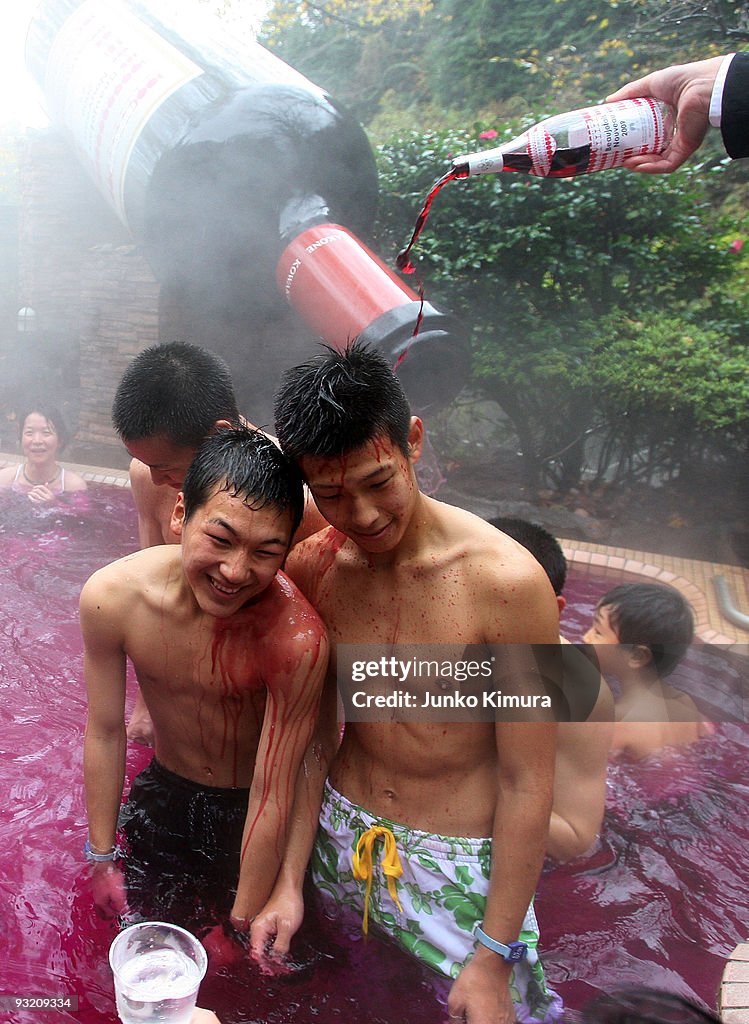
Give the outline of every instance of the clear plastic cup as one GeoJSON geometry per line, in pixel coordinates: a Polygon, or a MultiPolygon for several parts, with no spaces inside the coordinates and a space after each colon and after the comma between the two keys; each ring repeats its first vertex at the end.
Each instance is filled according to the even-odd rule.
{"type": "Polygon", "coordinates": [[[201,943],[189,932],[178,926],[162,922],[144,922],[126,928],[117,935],[110,948],[109,959],[113,974],[117,1011],[123,1024],[189,1024],[196,1002],[199,987],[207,968],[207,954],[201,943]]]}

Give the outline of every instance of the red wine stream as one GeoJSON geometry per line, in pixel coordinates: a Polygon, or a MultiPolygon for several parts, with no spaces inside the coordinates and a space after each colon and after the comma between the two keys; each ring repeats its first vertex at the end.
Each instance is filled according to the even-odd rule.
{"type": "MultiPolygon", "coordinates": [[[[414,274],[416,269],[410,258],[410,254],[426,223],[432,203],[439,192],[448,182],[462,176],[452,169],[434,183],[425,200],[421,211],[417,219],[410,239],[406,247],[399,252],[395,261],[397,269],[407,274],[414,274]]],[[[412,341],[417,335],[423,320],[424,294],[424,285],[422,280],[418,277],[418,291],[420,302],[420,307],[412,336],[412,341]]],[[[409,344],[399,356],[393,368],[395,373],[408,354],[409,344]]]]}
{"type": "Polygon", "coordinates": [[[448,182],[464,175],[459,175],[453,168],[435,182],[427,195],[420,213],[416,220],[412,235],[406,247],[399,252],[396,258],[396,267],[404,273],[411,274],[415,272],[415,268],[410,259],[410,254],[426,223],[432,203],[437,195],[448,182]]]}

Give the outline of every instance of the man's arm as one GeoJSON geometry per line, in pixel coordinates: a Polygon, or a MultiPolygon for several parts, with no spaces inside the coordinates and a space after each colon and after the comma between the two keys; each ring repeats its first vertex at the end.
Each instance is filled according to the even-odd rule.
{"type": "MultiPolygon", "coordinates": [[[[498,759],[498,793],[492,841],[492,865],[489,891],[482,928],[491,937],[505,944],[518,939],[525,914],[533,897],[542,866],[551,811],[556,727],[555,723],[497,723],[496,736],[498,759]]],[[[473,957],[460,973],[449,994],[448,1004],[450,1015],[464,1015],[469,1024],[514,1024],[515,1012],[509,988],[511,965],[485,946],[477,944],[473,957]]]]}
{"type": "MultiPolygon", "coordinates": [[[[492,868],[482,929],[492,938],[505,944],[518,940],[523,920],[536,889],[545,853],[552,803],[557,728],[556,721],[504,721],[495,724],[497,759],[497,793],[492,836],[492,868]]],[[[502,644],[559,646],[557,602],[545,572],[528,552],[514,546],[498,550],[494,578],[485,578],[479,606],[484,614],[483,632],[486,642],[496,647],[499,656],[502,644]],[[505,606],[496,595],[512,593],[512,602],[505,606]]],[[[511,966],[498,954],[477,942],[472,958],[461,971],[448,994],[449,1014],[464,1017],[468,1024],[514,1024],[515,1012],[509,987],[511,966]]],[[[537,661],[529,649],[512,646],[502,660],[521,667],[523,673],[537,661]]],[[[539,664],[555,666],[553,659],[543,659],[539,664]]]]}
{"type": "MultiPolygon", "coordinates": [[[[88,712],[84,743],[84,781],[90,844],[94,852],[105,853],[115,846],[117,819],[124,785],[126,752],[125,717],[126,662],[121,629],[122,613],[114,607],[111,595],[111,580],[100,570],[84,585],[80,602],[80,617],[84,646],[84,674],[88,699],[88,712]]],[[[124,890],[121,873],[114,863],[105,861],[94,865],[92,871],[95,901],[100,911],[108,917],[124,909],[124,890]]]]}
{"type": "Polygon", "coordinates": [[[324,690],[315,732],[305,754],[297,779],[294,806],[284,858],[270,898],[253,922],[251,930],[251,944],[253,955],[259,960],[268,954],[275,959],[283,959],[289,951],[291,940],[301,925],[304,912],[303,883],[316,835],[325,781],[340,740],[340,730],[337,713],[337,687],[335,678],[328,677],[324,690]]]}
{"type": "Polygon", "coordinates": [[[580,650],[563,639],[565,678],[570,686],[584,692],[597,685],[597,698],[588,718],[583,721],[561,722],[558,730],[553,803],[546,854],[561,863],[583,855],[589,850],[600,830],[605,807],[607,767],[613,737],[615,712],[613,696],[609,687],[596,668],[580,650]]]}
{"type": "MultiPolygon", "coordinates": [[[[166,484],[158,487],[152,481],[148,467],[136,459],[132,459],[129,468],[130,486],[137,512],[139,541],[141,549],[165,543],[160,511],[163,502],[162,491],[166,484]]],[[[176,501],[176,492],[172,491],[173,495],[176,501]]]]}
{"type": "Polygon", "coordinates": [[[581,856],[589,850],[600,830],[605,806],[607,764],[613,736],[614,725],[613,720],[606,722],[564,722],[559,725],[558,734],[553,803],[547,846],[547,854],[560,864],[581,856]]]}
{"type": "Polygon", "coordinates": [[[286,657],[280,665],[275,658],[273,678],[269,679],[264,719],[255,765],[242,844],[238,889],[231,915],[236,927],[245,928],[265,905],[275,882],[286,847],[287,836],[295,799],[295,785],[304,753],[313,734],[328,661],[328,644],[323,625],[319,619],[305,631],[281,637],[274,635],[273,646],[286,642],[286,657]]]}
{"type": "Polygon", "coordinates": [[[725,148],[729,156],[734,159],[749,157],[749,52],[742,52],[734,55],[726,70],[722,99],[720,128],[725,148]]]}

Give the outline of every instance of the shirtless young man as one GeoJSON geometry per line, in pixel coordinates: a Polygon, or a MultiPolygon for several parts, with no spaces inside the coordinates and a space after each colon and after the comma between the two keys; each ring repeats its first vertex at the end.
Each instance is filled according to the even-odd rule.
{"type": "MultiPolygon", "coordinates": [[[[477,1024],[553,1019],[561,1010],[558,997],[546,989],[535,953],[537,930],[530,904],[541,869],[551,807],[556,724],[548,722],[376,723],[349,722],[337,753],[335,657],[320,715],[328,729],[317,772],[307,772],[306,833],[296,832],[270,902],[252,926],[252,946],[257,956],[273,941],[276,955],[283,955],[302,915],[301,881],[313,845],[328,756],[332,757],[312,863],[315,884],[363,912],[366,883],[352,874],[352,855],[360,837],[373,844],[375,882],[368,915],[410,951],[455,979],[448,1001],[450,1015],[477,1024]],[[499,943],[527,941],[530,954],[514,966],[474,936],[474,925],[499,943]],[[380,835],[392,859],[393,837],[403,875],[389,881],[382,876],[380,835]]],[[[276,400],[276,427],[282,448],[298,463],[329,528],[297,545],[289,558],[288,571],[325,620],[332,644],[444,643],[462,648],[468,644],[558,644],[557,610],[552,590],[540,566],[525,550],[473,515],[420,493],[414,471],[425,438],[422,421],[412,416],[399,382],[379,353],[355,343],[345,353],[329,352],[286,373],[276,400]]]]}
{"type": "MultiPolygon", "coordinates": [[[[129,469],[130,483],[138,517],[140,547],[180,542],[171,525],[175,499],[200,442],[221,428],[237,426],[244,421],[238,410],[230,373],[224,361],[209,351],[188,343],[173,342],[153,346],[139,353],[128,366],[116,390],[112,411],[113,424],[132,458],[129,469]]],[[[139,692],[128,727],[128,740],[152,745],[153,729],[144,703],[139,692]]],[[[312,502],[308,502],[296,539],[306,536],[325,525],[312,502]]]]}
{"type": "MultiPolygon", "coordinates": [[[[591,850],[601,828],[605,807],[607,770],[614,729],[614,701],[609,687],[595,666],[578,650],[561,637],[566,656],[564,662],[568,684],[561,683],[566,695],[570,689],[570,720],[560,722],[558,729],[553,802],[547,845],[547,856],[561,863],[583,856],[591,850]]],[[[560,616],[566,604],[562,591],[566,582],[567,562],[560,544],[552,534],[537,524],[513,517],[497,517],[489,522],[529,550],[545,570],[555,593],[560,616]]]]}
{"type": "MultiPolygon", "coordinates": [[[[156,756],[134,782],[121,816],[131,858],[152,876],[219,875],[224,880],[226,909],[240,925],[262,907],[273,885],[284,849],[294,785],[301,759],[313,731],[327,660],[327,641],[323,623],[296,587],[280,571],[302,513],[303,491],[298,471],[265,435],[241,428],[223,430],[204,442],[188,472],[172,513],[172,526],[181,544],[149,547],[96,571],[83,588],[80,607],[89,708],[84,750],[85,787],[89,826],[87,855],[93,862],[95,900],[104,915],[125,909],[123,876],[114,855],[125,769],[126,741],[124,717],[126,661],[132,662],[154,724],[156,756]]],[[[202,895],[200,884],[193,881],[192,895],[202,895]]]]}

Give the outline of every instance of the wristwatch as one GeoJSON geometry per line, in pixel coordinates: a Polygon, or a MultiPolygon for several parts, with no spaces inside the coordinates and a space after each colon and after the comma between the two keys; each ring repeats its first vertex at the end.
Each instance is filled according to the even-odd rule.
{"type": "Polygon", "coordinates": [[[119,854],[118,847],[114,845],[109,852],[96,852],[92,849],[89,838],[87,838],[84,845],[84,855],[86,860],[92,863],[100,863],[112,861],[118,858],[119,854]]]}
{"type": "Polygon", "coordinates": [[[528,948],[527,943],[520,941],[514,941],[507,944],[502,943],[492,938],[478,925],[474,929],[474,935],[479,942],[486,947],[499,955],[507,962],[516,963],[525,959],[528,954],[528,948]]]}

